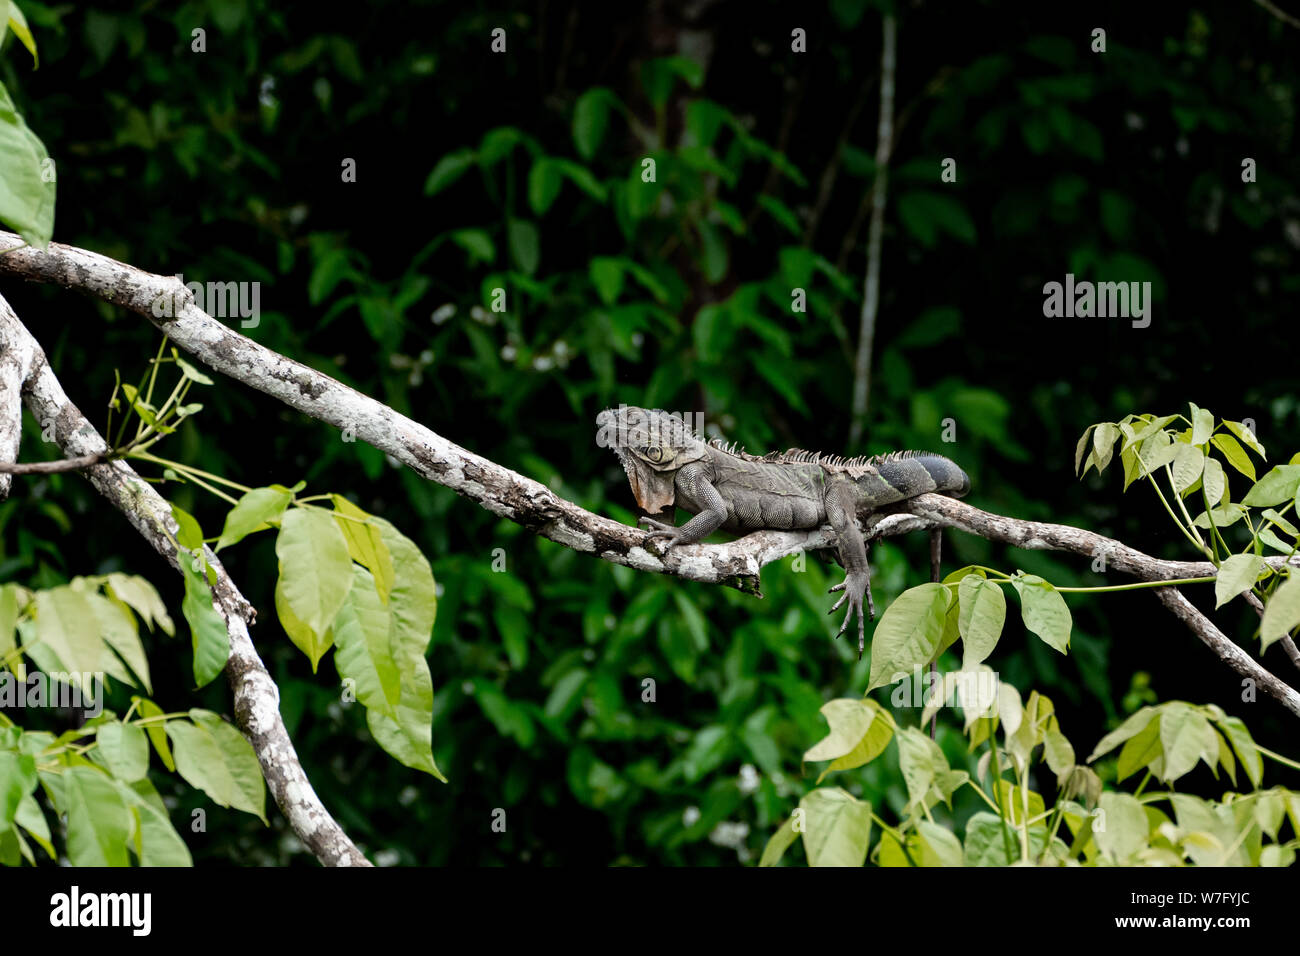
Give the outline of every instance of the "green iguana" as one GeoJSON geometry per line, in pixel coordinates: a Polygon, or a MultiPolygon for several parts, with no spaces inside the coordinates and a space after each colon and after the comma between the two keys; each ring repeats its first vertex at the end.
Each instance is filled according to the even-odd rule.
{"type": "Polygon", "coordinates": [[[886,506],[932,491],[959,498],[967,493],[971,483],[963,470],[947,458],[926,452],[906,451],[875,457],[839,458],[796,449],[759,457],[715,441],[706,443],[695,436],[679,416],[664,411],[622,406],[597,415],[597,444],[613,448],[624,467],[639,508],[654,515],[675,504],[696,515],[680,527],[643,517],[639,522],[651,529],[644,540],[664,539],[666,547],[697,543],[719,528],[736,531],[813,529],[829,523],[838,536],[838,554],[847,576],[829,592],[845,591],[828,613],[849,605],[837,637],[843,634],[857,612],[860,657],[865,643],[863,596],[874,621],[866,547],[856,519],[886,506]]]}

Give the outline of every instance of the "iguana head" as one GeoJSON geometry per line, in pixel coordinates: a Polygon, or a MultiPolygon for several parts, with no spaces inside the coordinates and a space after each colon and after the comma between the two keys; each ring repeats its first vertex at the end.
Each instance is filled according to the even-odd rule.
{"type": "Polygon", "coordinates": [[[597,445],[613,449],[623,465],[638,506],[648,513],[657,513],[674,503],[674,473],[686,464],[707,457],[707,446],[693,435],[680,416],[657,409],[649,410],[629,405],[602,411],[597,417],[597,445]]]}

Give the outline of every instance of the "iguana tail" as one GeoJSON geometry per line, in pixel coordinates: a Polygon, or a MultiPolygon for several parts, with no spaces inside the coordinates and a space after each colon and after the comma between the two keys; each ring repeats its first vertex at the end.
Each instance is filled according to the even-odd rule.
{"type": "Polygon", "coordinates": [[[899,496],[897,500],[903,500],[928,492],[936,492],[954,497],[962,497],[970,491],[971,484],[968,475],[951,460],[938,454],[922,451],[904,451],[883,456],[872,461],[880,476],[899,496]]]}

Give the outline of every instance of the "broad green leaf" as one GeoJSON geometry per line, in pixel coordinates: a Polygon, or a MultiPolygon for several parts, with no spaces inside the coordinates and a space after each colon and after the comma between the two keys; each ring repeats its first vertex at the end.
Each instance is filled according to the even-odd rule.
{"type": "Polygon", "coordinates": [[[1099,473],[1105,470],[1112,458],[1114,442],[1121,436],[1119,430],[1113,423],[1105,422],[1096,425],[1093,434],[1093,452],[1096,468],[1099,473]]]}
{"type": "Polygon", "coordinates": [[[178,525],[176,540],[179,545],[190,550],[198,550],[202,548],[203,542],[203,536],[200,526],[195,518],[176,504],[171,504],[170,509],[178,525]]]}
{"type": "Polygon", "coordinates": [[[1107,791],[1100,797],[1100,808],[1104,814],[1104,826],[1098,828],[1094,835],[1100,850],[1118,864],[1126,862],[1140,850],[1147,846],[1149,830],[1147,816],[1141,803],[1130,794],[1107,791]]]}
{"type": "Polygon", "coordinates": [[[1083,462],[1085,453],[1090,447],[1089,439],[1092,431],[1096,426],[1091,424],[1085,430],[1076,445],[1075,460],[1075,470],[1077,475],[1083,462]]]}
{"type": "Polygon", "coordinates": [[[1243,424],[1235,421],[1225,421],[1224,425],[1239,439],[1262,458],[1266,458],[1265,448],[1257,439],[1252,431],[1243,424]]]}
{"type": "Polygon", "coordinates": [[[542,156],[533,161],[528,180],[528,196],[529,204],[535,214],[541,216],[547,212],[558,195],[562,184],[562,178],[559,167],[555,160],[542,156]]]}
{"type": "Polygon", "coordinates": [[[1218,571],[1215,583],[1216,609],[1253,586],[1264,567],[1264,562],[1258,555],[1248,554],[1233,554],[1223,561],[1218,571]]]}
{"type": "Polygon", "coordinates": [[[473,150],[463,149],[443,156],[431,172],[424,185],[424,195],[430,196],[446,188],[454,183],[477,162],[477,157],[473,150]]]}
{"type": "MultiPolygon", "coordinates": [[[[167,741],[165,730],[166,721],[154,720],[141,725],[162,761],[169,771],[175,772],[175,762],[167,741]]],[[[136,703],[141,717],[145,719],[163,717],[165,712],[154,702],[146,698],[136,696],[131,699],[136,703]]]]}
{"type": "Polygon", "coordinates": [[[1140,732],[1159,714],[1155,707],[1145,706],[1130,716],[1115,730],[1108,734],[1100,740],[1088,758],[1088,762],[1094,761],[1099,757],[1112,750],[1121,743],[1131,738],[1140,732]]]}
{"type": "Polygon", "coordinates": [[[29,794],[20,801],[14,820],[46,853],[52,859],[57,859],[57,854],[52,843],[50,830],[41,807],[33,796],[29,794]]]}
{"type": "Polygon", "coordinates": [[[1178,443],[1172,465],[1173,485],[1177,493],[1182,494],[1192,487],[1201,476],[1204,468],[1205,456],[1202,450],[1197,446],[1178,443]]]}
{"type": "Polygon", "coordinates": [[[830,733],[806,752],[803,759],[810,762],[836,759],[850,753],[863,739],[871,725],[876,713],[868,701],[844,698],[831,700],[819,709],[830,727],[830,733]]]}
{"type": "Polygon", "coordinates": [[[1190,444],[1195,445],[1202,445],[1209,441],[1214,430],[1214,417],[1208,410],[1200,408],[1194,404],[1189,403],[1192,414],[1192,434],[1190,444]]]}
{"type": "Polygon", "coordinates": [[[72,866],[129,866],[127,846],[133,829],[133,819],[122,796],[110,778],[98,770],[82,766],[68,768],[62,775],[62,801],[67,814],[66,851],[72,866]]]}
{"type": "Polygon", "coordinates": [[[182,611],[191,631],[194,676],[197,687],[202,687],[211,682],[224,668],[229,656],[229,637],[224,619],[214,606],[212,592],[205,573],[194,566],[201,558],[182,551],[178,556],[185,586],[185,594],[182,605],[182,611]]]}
{"type": "Polygon", "coordinates": [[[896,738],[898,743],[900,766],[908,794],[908,806],[917,805],[922,801],[940,771],[948,769],[947,762],[937,744],[916,728],[909,727],[899,729],[896,738]]]}
{"type": "Polygon", "coordinates": [[[1160,770],[1164,754],[1161,733],[1162,715],[1158,714],[1156,718],[1146,725],[1136,734],[1126,741],[1119,754],[1117,764],[1117,778],[1121,781],[1144,768],[1151,767],[1154,773],[1160,770]]]}
{"type": "Polygon", "coordinates": [[[281,485],[253,489],[244,494],[226,516],[223,530],[216,546],[216,550],[235,544],[249,534],[265,529],[278,521],[293,498],[292,493],[281,485]]]}
{"type": "Polygon", "coordinates": [[[1254,466],[1248,454],[1233,437],[1225,433],[1218,433],[1213,436],[1211,441],[1214,446],[1219,449],[1228,463],[1238,471],[1254,481],[1256,477],[1254,466]]]}
{"type": "Polygon", "coordinates": [[[794,831],[792,818],[787,818],[765,845],[758,866],[763,867],[775,866],[783,856],[786,851],[800,835],[794,831]]]}
{"type": "Polygon", "coordinates": [[[1227,481],[1223,466],[1215,459],[1206,456],[1202,478],[1204,495],[1212,508],[1222,500],[1227,489],[1227,481]]]}
{"type": "Polygon", "coordinates": [[[1216,765],[1218,758],[1218,738],[1213,728],[1201,713],[1186,705],[1172,703],[1164,708],[1160,722],[1160,736],[1164,759],[1161,779],[1171,783],[1191,770],[1201,758],[1211,767],[1216,765]]]}
{"type": "Polygon", "coordinates": [[[1232,744],[1233,749],[1251,781],[1253,786],[1258,787],[1262,780],[1263,768],[1262,758],[1244,722],[1240,718],[1224,716],[1215,721],[1220,729],[1232,744]]]}
{"type": "Polygon", "coordinates": [[[819,788],[805,795],[800,802],[800,808],[804,810],[804,824],[803,841],[809,866],[846,866],[861,867],[865,862],[870,839],[871,821],[871,806],[839,788],[819,788]]]}
{"type": "Polygon", "coordinates": [[[267,822],[264,813],[265,787],[259,764],[251,746],[238,730],[211,712],[193,708],[190,712],[191,722],[180,719],[167,721],[166,732],[172,745],[178,772],[191,785],[202,790],[218,805],[248,812],[267,822]]]}
{"type": "Polygon", "coordinates": [[[103,651],[103,655],[111,655],[110,646],[130,668],[143,684],[147,692],[152,693],[149,670],[146,655],[134,620],[124,606],[94,592],[84,595],[92,608],[95,621],[107,646],[103,651]]]}
{"type": "MultiPolygon", "coordinates": [[[[17,111],[5,87],[0,83],[0,171],[0,221],[18,232],[27,243],[41,250],[46,247],[53,233],[56,184],[48,154],[43,144],[17,111]]],[[[10,19],[9,25],[21,36],[14,19],[10,19]]]]}
{"type": "Polygon", "coordinates": [[[37,640],[56,657],[61,669],[70,673],[70,684],[81,687],[81,675],[97,673],[101,670],[103,647],[92,607],[86,594],[65,585],[35,592],[37,640]]]}
{"type": "Polygon", "coordinates": [[[958,619],[959,630],[964,643],[963,670],[969,669],[985,660],[996,646],[1005,621],[1006,605],[1001,586],[973,573],[962,579],[958,591],[960,607],[958,619]]]}
{"type": "Polygon", "coordinates": [[[525,275],[532,276],[538,269],[540,258],[540,240],[538,230],[535,224],[528,220],[510,219],[508,223],[507,232],[508,245],[513,262],[525,275]]]}
{"type": "Polygon", "coordinates": [[[593,158],[604,137],[614,96],[608,88],[596,87],[583,93],[575,104],[572,126],[572,134],[578,154],[588,160],[593,158]]]}
{"type": "MultiPolygon", "coordinates": [[[[5,660],[17,650],[16,628],[19,611],[17,586],[12,584],[0,585],[0,668],[3,668],[5,660]]],[[[21,680],[25,678],[20,672],[17,676],[21,680]]],[[[11,663],[16,663],[19,659],[15,657],[11,663]]]]}
{"type": "Polygon", "coordinates": [[[387,603],[393,583],[394,574],[392,560],[381,533],[370,515],[340,495],[332,494],[331,498],[336,513],[335,518],[346,540],[351,559],[371,571],[375,587],[383,601],[387,603]]]}
{"type": "Polygon", "coordinates": [[[397,664],[393,657],[393,622],[391,613],[377,592],[372,575],[364,569],[354,565],[352,586],[334,621],[333,634],[336,647],[335,664],[341,677],[355,681],[357,699],[369,709],[377,709],[391,717],[395,717],[400,694],[400,676],[397,664]]]}
{"type": "Polygon", "coordinates": [[[1273,643],[1285,636],[1300,623],[1300,576],[1292,571],[1270,596],[1266,604],[1260,625],[1261,653],[1273,643]]]}
{"type": "Polygon", "coordinates": [[[1069,645],[1072,623],[1072,618],[1063,598],[1049,583],[1031,574],[1013,579],[1013,584],[1020,596],[1022,605],[1022,615],[1026,628],[1060,653],[1065,654],[1069,645]]]}
{"type": "Polygon", "coordinates": [[[606,305],[611,305],[616,302],[622,289],[624,280],[624,269],[622,261],[618,258],[597,256],[592,258],[588,266],[589,277],[599,296],[606,305]]]}
{"type": "Polygon", "coordinates": [[[312,639],[305,647],[291,634],[297,644],[310,659],[314,670],[330,645],[326,637],[353,581],[352,564],[347,542],[334,517],[320,508],[294,508],[283,516],[275,550],[279,561],[279,578],[276,590],[278,611],[281,603],[310,634],[312,639]]]}
{"type": "Polygon", "coordinates": [[[1246,494],[1241,503],[1250,507],[1263,507],[1279,505],[1290,501],[1295,498],[1300,484],[1300,465],[1278,465],[1265,474],[1246,494]]]}
{"type": "Polygon", "coordinates": [[[916,834],[916,850],[911,854],[918,865],[928,867],[938,866],[959,867],[964,865],[964,856],[962,844],[951,831],[928,820],[918,821],[916,834]]]}
{"type": "Polygon", "coordinates": [[[156,626],[169,636],[174,636],[175,627],[159,594],[152,584],[143,577],[113,572],[106,576],[106,589],[111,596],[127,604],[144,620],[151,630],[156,626]]]}
{"type": "Polygon", "coordinates": [[[138,725],[114,722],[100,725],[96,734],[97,748],[109,771],[115,778],[128,783],[144,778],[148,770],[148,742],[145,732],[138,725]]]}
{"type": "Polygon", "coordinates": [[[38,779],[35,760],[32,756],[11,751],[0,751],[0,831],[4,830],[14,819],[22,800],[35,789],[38,779]]]}
{"type": "Polygon", "coordinates": [[[131,810],[135,814],[139,833],[139,864],[144,867],[188,867],[194,865],[191,856],[184,842],[173,826],[170,819],[166,813],[148,802],[141,800],[131,805],[131,810]]]}
{"type": "Polygon", "coordinates": [[[928,583],[906,590],[891,604],[877,626],[871,643],[870,690],[907,676],[933,658],[942,638],[948,602],[948,589],[942,584],[928,583]]]}
{"type": "Polygon", "coordinates": [[[893,727],[883,710],[875,701],[868,699],[874,717],[866,732],[851,751],[833,760],[829,766],[819,775],[818,784],[830,773],[859,767],[876,759],[887,747],[894,734],[893,727]]]}
{"type": "MultiPolygon", "coordinates": [[[[29,52],[33,58],[33,69],[39,68],[39,57],[36,43],[24,15],[17,2],[8,2],[5,6],[5,22],[0,22],[0,27],[7,26],[29,52]]],[[[4,37],[3,29],[0,29],[0,40],[4,37]]]]}

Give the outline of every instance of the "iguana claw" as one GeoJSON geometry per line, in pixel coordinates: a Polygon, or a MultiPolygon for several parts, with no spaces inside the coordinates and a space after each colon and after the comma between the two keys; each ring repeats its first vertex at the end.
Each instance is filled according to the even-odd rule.
{"type": "Polygon", "coordinates": [[[668,550],[680,541],[679,529],[672,525],[643,516],[639,519],[638,524],[652,529],[645,537],[644,542],[647,546],[653,541],[659,539],[666,539],[664,550],[668,550]]]}
{"type": "Polygon", "coordinates": [[[862,656],[865,648],[865,622],[863,612],[863,600],[865,595],[867,610],[870,617],[874,622],[875,611],[870,587],[869,572],[863,571],[848,571],[843,582],[829,588],[828,593],[844,592],[828,613],[834,613],[848,601],[848,608],[844,620],[836,636],[837,638],[845,633],[856,611],[858,622],[858,638],[859,660],[862,656]]]}

